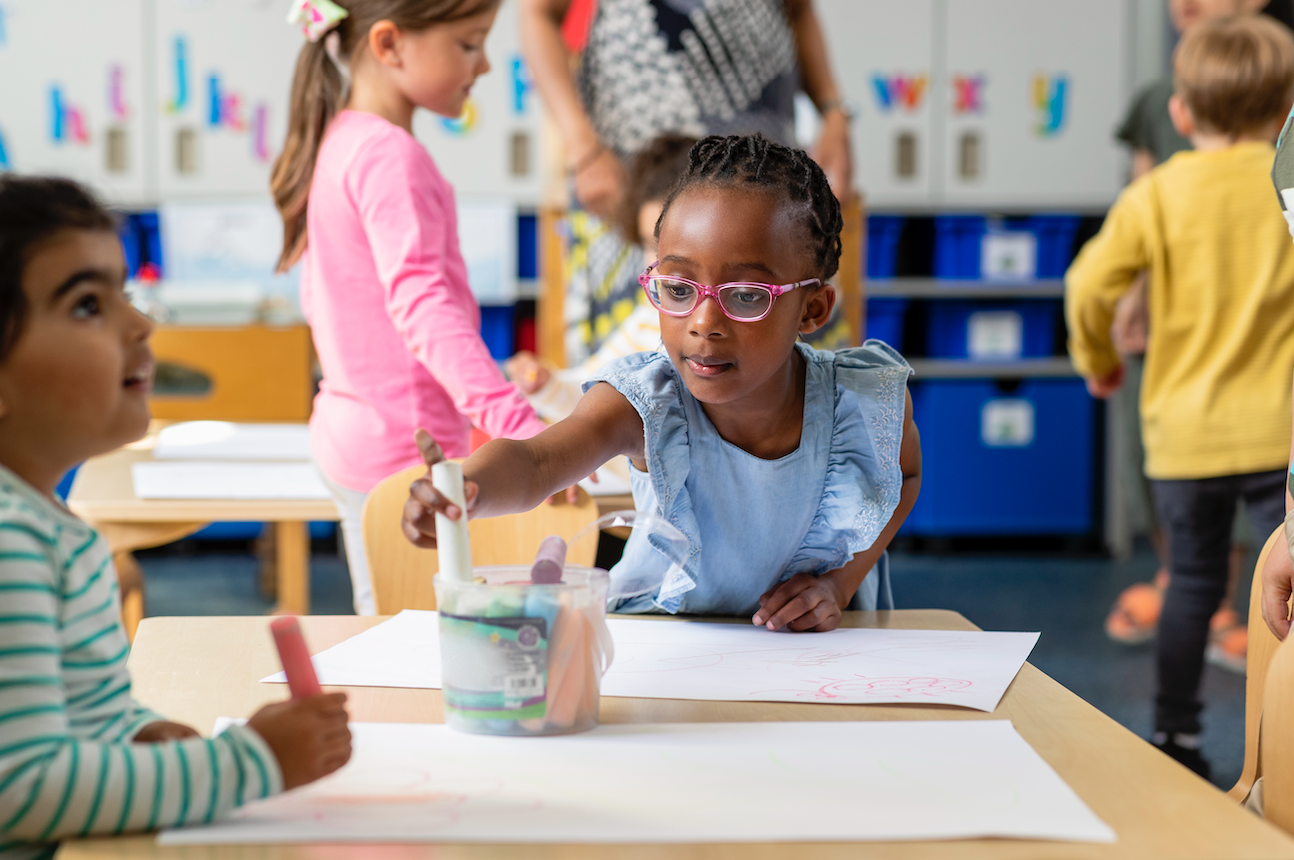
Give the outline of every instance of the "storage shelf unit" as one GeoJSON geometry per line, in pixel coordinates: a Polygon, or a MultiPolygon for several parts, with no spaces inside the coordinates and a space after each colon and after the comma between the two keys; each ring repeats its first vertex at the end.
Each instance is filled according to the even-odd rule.
{"type": "Polygon", "coordinates": [[[1053,358],[1026,359],[1002,362],[965,360],[909,359],[917,379],[970,379],[1053,378],[1072,378],[1077,376],[1068,358],[1057,357],[1053,358]]]}
{"type": "Polygon", "coordinates": [[[897,278],[886,280],[873,280],[868,282],[868,297],[874,298],[963,299],[985,299],[1056,298],[1064,296],[1064,283],[1060,280],[1039,280],[1035,281],[1002,283],[955,281],[927,278],[897,278]]]}

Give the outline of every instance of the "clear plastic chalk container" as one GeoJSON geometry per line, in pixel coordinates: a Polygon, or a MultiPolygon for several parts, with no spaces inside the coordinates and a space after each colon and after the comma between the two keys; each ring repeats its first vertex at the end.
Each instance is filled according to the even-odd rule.
{"type": "MultiPolygon", "coordinates": [[[[559,583],[532,583],[530,565],[473,567],[473,581],[460,581],[440,573],[433,578],[438,607],[445,723],[452,729],[471,733],[516,736],[540,736],[588,731],[598,724],[601,677],[614,659],[614,648],[606,622],[607,602],[653,592],[661,586],[662,575],[632,577],[613,594],[607,570],[565,563],[559,583]]],[[[628,527],[647,530],[651,544],[674,565],[681,566],[687,555],[688,541],[672,526],[657,516],[628,511],[606,515],[572,538],[572,546],[604,529],[628,527]]]]}

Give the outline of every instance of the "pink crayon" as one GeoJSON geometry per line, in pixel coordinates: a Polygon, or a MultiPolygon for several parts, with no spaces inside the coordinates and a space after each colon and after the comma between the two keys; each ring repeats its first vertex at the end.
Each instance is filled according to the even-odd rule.
{"type": "Polygon", "coordinates": [[[296,618],[291,616],[283,616],[271,622],[270,627],[288,681],[288,685],[294,699],[320,695],[322,691],[308,650],[296,618]]]}
{"type": "Polygon", "coordinates": [[[549,536],[542,541],[531,570],[531,584],[558,584],[562,582],[567,546],[564,540],[557,536],[549,536]]]}

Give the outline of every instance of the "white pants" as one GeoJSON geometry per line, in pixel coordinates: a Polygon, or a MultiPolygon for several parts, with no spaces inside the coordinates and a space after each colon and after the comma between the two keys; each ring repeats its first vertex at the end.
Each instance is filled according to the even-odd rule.
{"type": "Polygon", "coordinates": [[[317,470],[333,497],[340,516],[340,529],[352,583],[354,608],[357,615],[377,615],[363,539],[362,524],[362,511],[368,495],[342,486],[331,479],[316,465],[317,470]]]}

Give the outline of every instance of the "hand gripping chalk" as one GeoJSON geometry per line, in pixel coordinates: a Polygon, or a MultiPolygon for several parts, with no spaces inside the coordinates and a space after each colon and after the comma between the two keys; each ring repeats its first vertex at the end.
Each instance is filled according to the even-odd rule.
{"type": "Polygon", "coordinates": [[[472,566],[463,478],[461,464],[442,460],[431,467],[432,485],[450,502],[459,508],[461,514],[459,520],[452,520],[438,512],[435,516],[438,557],[441,571],[449,578],[467,582],[472,581],[472,566]]]}
{"type": "Polygon", "coordinates": [[[270,627],[288,682],[293,699],[320,695],[322,691],[308,650],[296,618],[291,616],[278,617],[270,623],[270,627]]]}
{"type": "Polygon", "coordinates": [[[555,536],[549,536],[541,543],[531,570],[531,584],[558,584],[562,582],[564,565],[567,549],[567,545],[561,537],[555,536]]]}

